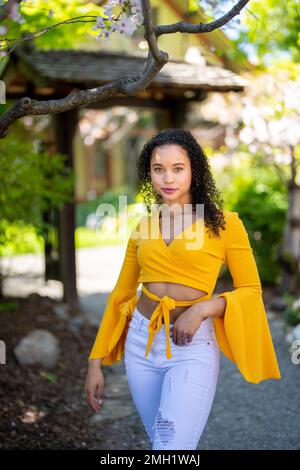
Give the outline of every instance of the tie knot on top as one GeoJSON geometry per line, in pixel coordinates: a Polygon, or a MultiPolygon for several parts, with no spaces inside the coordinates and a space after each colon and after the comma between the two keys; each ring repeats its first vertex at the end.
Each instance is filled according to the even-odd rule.
{"type": "Polygon", "coordinates": [[[165,296],[161,298],[160,303],[162,304],[170,310],[175,309],[176,305],[176,303],[174,299],[166,295],[165,296]]]}

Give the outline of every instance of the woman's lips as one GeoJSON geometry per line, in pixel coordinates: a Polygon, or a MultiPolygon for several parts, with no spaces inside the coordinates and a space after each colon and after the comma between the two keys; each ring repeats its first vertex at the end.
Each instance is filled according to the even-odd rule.
{"type": "Polygon", "coordinates": [[[170,189],[162,188],[163,191],[167,193],[172,193],[177,190],[175,189],[177,188],[171,189],[170,189]]]}

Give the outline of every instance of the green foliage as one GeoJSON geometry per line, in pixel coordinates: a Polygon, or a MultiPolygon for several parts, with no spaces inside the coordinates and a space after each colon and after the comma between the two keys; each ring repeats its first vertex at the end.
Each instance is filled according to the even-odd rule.
{"type": "Polygon", "coordinates": [[[284,299],[286,300],[287,304],[287,308],[283,311],[283,316],[288,325],[295,326],[299,324],[300,322],[300,306],[299,301],[298,299],[295,303],[295,298],[289,294],[285,294],[284,299]]]}
{"type": "Polygon", "coordinates": [[[35,149],[30,141],[21,141],[9,136],[1,142],[0,173],[0,244],[2,248],[12,241],[16,243],[17,232],[28,226],[34,227],[41,236],[46,226],[42,216],[45,211],[51,208],[59,207],[64,203],[71,200],[74,176],[70,169],[65,167],[64,163],[67,156],[60,154],[49,154],[35,149]]]}
{"type": "Polygon", "coordinates": [[[71,1],[65,0],[47,0],[47,2],[40,0],[32,1],[21,3],[20,11],[25,22],[21,24],[11,20],[6,20],[1,23],[9,27],[9,33],[5,37],[12,38],[19,38],[26,34],[36,32],[73,18],[78,20],[71,23],[60,25],[40,35],[34,41],[36,47],[43,49],[61,49],[77,47],[84,44],[90,38],[96,37],[98,31],[93,31],[92,28],[96,20],[96,16],[103,16],[103,8],[92,2],[84,2],[81,0],[75,0],[71,1]],[[49,15],[49,11],[53,11],[53,16],[49,15]],[[79,18],[83,16],[89,16],[89,18],[79,18]]]}
{"type": "Polygon", "coordinates": [[[110,238],[108,234],[100,238],[96,230],[91,228],[81,227],[77,227],[75,234],[75,245],[76,249],[83,248],[99,247],[103,247],[108,246],[114,244],[118,245],[124,243],[124,240],[117,238],[110,238]]]}
{"type": "MultiPolygon", "coordinates": [[[[0,257],[34,253],[44,253],[44,240],[42,236],[37,234],[36,230],[33,226],[27,225],[20,221],[12,224],[7,223],[5,227],[5,232],[2,236],[3,243],[0,243],[0,257]]],[[[100,237],[95,229],[84,227],[77,227],[75,231],[75,245],[76,249],[96,247],[103,247],[115,244],[117,245],[124,242],[124,240],[112,237],[108,234],[100,237]]],[[[129,227],[130,229],[132,223],[130,219],[129,227]]]]}
{"type": "Polygon", "coordinates": [[[0,302],[0,312],[5,312],[9,311],[13,312],[17,311],[20,307],[19,303],[15,301],[4,301],[0,302]]]}
{"type": "Polygon", "coordinates": [[[76,248],[81,248],[95,246],[103,246],[124,243],[127,238],[141,217],[146,211],[143,203],[140,199],[140,195],[135,195],[131,187],[125,186],[113,190],[105,192],[101,197],[89,202],[78,205],[77,209],[78,213],[75,240],[75,244],[76,248]],[[90,213],[94,216],[93,225],[96,224],[91,228],[85,226],[87,217],[90,213]],[[124,217],[126,217],[126,230],[124,230],[124,217]],[[100,204],[104,204],[103,213],[101,210],[100,204]],[[124,200],[119,200],[119,196],[126,197],[124,200]],[[104,206],[110,204],[107,208],[104,206]]]}
{"type": "Polygon", "coordinates": [[[5,220],[1,221],[0,238],[0,256],[10,256],[29,253],[37,253],[43,251],[44,241],[42,236],[38,234],[34,226],[26,224],[22,221],[18,221],[11,223],[5,220]]]}
{"type": "Polygon", "coordinates": [[[97,208],[101,204],[109,204],[113,206],[117,215],[119,212],[119,197],[122,196],[127,195],[127,204],[131,204],[135,202],[135,195],[130,187],[126,186],[122,186],[115,189],[109,190],[104,192],[101,196],[89,201],[86,201],[82,203],[78,203],[76,207],[76,227],[85,226],[86,219],[89,214],[96,212],[97,208]]]}
{"type": "Polygon", "coordinates": [[[53,374],[48,372],[42,371],[40,375],[41,375],[43,379],[47,381],[52,383],[56,383],[59,379],[57,375],[53,374]]]}
{"type": "Polygon", "coordinates": [[[283,2],[276,0],[267,0],[263,1],[257,0],[252,0],[247,9],[247,15],[243,16],[244,20],[245,30],[241,30],[239,40],[240,42],[251,43],[256,50],[259,56],[270,55],[276,56],[277,51],[288,52],[295,61],[300,61],[300,4],[299,0],[286,0],[283,2]]]}
{"type": "Polygon", "coordinates": [[[284,170],[279,167],[276,172],[271,166],[264,163],[261,155],[248,155],[248,159],[241,159],[241,164],[235,167],[230,165],[220,176],[225,208],[238,212],[245,225],[256,260],[262,283],[276,283],[280,272],[280,267],[277,261],[277,254],[282,241],[285,223],[285,216],[287,208],[287,194],[284,170]]]}

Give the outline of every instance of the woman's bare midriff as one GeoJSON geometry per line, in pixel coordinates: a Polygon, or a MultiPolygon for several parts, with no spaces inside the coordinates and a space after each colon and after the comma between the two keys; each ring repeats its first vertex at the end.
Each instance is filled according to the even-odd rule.
{"type": "MultiPolygon", "coordinates": [[[[181,284],[164,282],[145,282],[144,284],[147,289],[154,294],[160,297],[167,295],[171,297],[175,300],[184,300],[188,301],[196,299],[199,299],[207,294],[207,292],[200,290],[187,286],[181,284]]],[[[150,319],[155,308],[158,302],[151,299],[142,291],[136,306],[141,313],[147,318],[150,319]]],[[[176,308],[170,311],[170,323],[174,323],[176,320],[189,306],[177,306],[176,308]]]]}
{"type": "MultiPolygon", "coordinates": [[[[207,292],[188,286],[176,283],[160,282],[145,282],[144,284],[147,289],[154,294],[160,297],[167,295],[171,297],[175,300],[188,301],[198,299],[208,294],[207,292]]],[[[158,302],[151,299],[142,291],[136,306],[141,313],[147,318],[150,319],[155,308],[158,302]]],[[[171,218],[170,229],[171,235],[167,240],[162,229],[162,220],[160,215],[159,227],[167,247],[178,233],[175,233],[174,219],[171,218]]],[[[177,306],[176,308],[170,311],[170,323],[174,323],[176,320],[189,306],[177,306]]],[[[195,213],[193,213],[192,222],[195,222],[198,218],[195,213]]],[[[179,224],[181,227],[182,223],[179,224]]]]}

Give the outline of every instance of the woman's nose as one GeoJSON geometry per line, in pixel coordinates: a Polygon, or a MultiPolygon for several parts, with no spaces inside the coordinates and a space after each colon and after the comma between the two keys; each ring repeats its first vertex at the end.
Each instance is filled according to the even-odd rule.
{"type": "Polygon", "coordinates": [[[174,181],[173,177],[170,175],[165,175],[164,179],[163,180],[165,184],[172,184],[174,181]]]}

